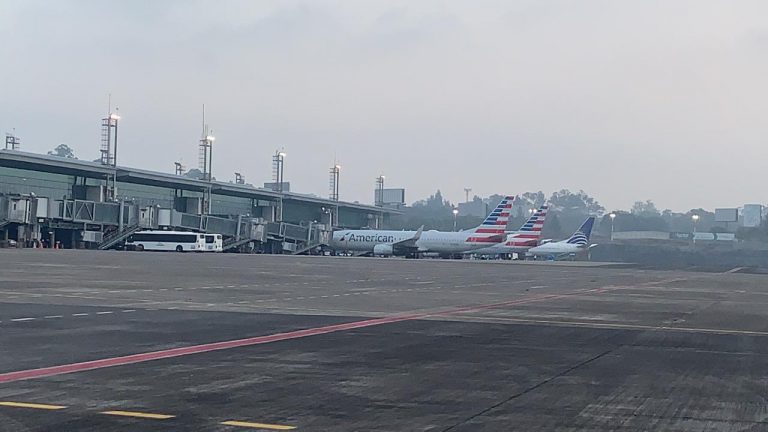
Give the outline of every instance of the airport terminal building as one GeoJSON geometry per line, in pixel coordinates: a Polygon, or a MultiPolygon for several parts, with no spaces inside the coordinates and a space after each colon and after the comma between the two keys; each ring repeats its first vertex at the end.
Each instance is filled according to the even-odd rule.
{"type": "Polygon", "coordinates": [[[0,150],[0,241],[15,240],[21,244],[53,246],[57,244],[65,248],[95,248],[106,249],[120,246],[129,235],[139,230],[168,229],[223,234],[226,248],[275,253],[304,253],[327,243],[328,235],[334,227],[355,228],[379,228],[387,226],[390,217],[400,212],[389,208],[340,201],[225,182],[198,180],[178,175],[10,150],[0,150]]]}

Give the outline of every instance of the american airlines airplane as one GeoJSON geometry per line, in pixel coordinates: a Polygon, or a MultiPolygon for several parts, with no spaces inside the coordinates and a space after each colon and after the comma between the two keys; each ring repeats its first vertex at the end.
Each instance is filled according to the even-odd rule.
{"type": "Polygon", "coordinates": [[[441,254],[458,254],[477,249],[483,248],[503,241],[512,206],[514,196],[506,196],[478,227],[460,232],[426,231],[421,230],[415,231],[373,230],[341,230],[333,233],[330,246],[337,251],[367,252],[377,256],[404,255],[425,252],[441,254]]]}
{"type": "Polygon", "coordinates": [[[488,247],[468,252],[470,254],[483,255],[495,255],[525,252],[531,248],[538,246],[546,216],[548,212],[548,205],[542,205],[538,210],[534,212],[528,220],[521,226],[519,230],[512,232],[508,232],[505,241],[488,247]]]}
{"type": "Polygon", "coordinates": [[[527,251],[527,256],[548,256],[555,257],[583,252],[587,251],[597,245],[590,245],[589,241],[595,218],[594,216],[590,216],[585,221],[573,235],[567,239],[562,241],[546,243],[532,248],[527,251]]]}

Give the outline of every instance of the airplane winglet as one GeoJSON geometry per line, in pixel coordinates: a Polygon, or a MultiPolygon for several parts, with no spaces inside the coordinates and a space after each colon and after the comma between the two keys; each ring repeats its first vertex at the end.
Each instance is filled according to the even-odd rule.
{"type": "Polygon", "coordinates": [[[419,240],[424,228],[424,225],[422,225],[417,231],[414,235],[413,240],[419,240]]]}

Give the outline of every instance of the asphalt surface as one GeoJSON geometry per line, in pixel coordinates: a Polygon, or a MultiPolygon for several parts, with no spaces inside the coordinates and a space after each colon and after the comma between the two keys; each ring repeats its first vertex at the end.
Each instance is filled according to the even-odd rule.
{"type": "Polygon", "coordinates": [[[235,431],[244,430],[353,431],[768,431],[768,278],[757,275],[649,271],[598,265],[242,255],[30,250],[0,250],[0,431],[235,431]]]}

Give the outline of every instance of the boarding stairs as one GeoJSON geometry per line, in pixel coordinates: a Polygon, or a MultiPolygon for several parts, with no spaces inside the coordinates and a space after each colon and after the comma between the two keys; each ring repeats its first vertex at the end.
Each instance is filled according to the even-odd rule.
{"type": "Polygon", "coordinates": [[[301,248],[299,248],[294,252],[291,254],[295,255],[299,255],[308,254],[310,250],[311,250],[317,247],[323,246],[327,245],[325,243],[321,242],[310,242],[312,243],[307,243],[303,244],[301,248]]]}
{"type": "Polygon", "coordinates": [[[132,234],[142,229],[141,225],[136,224],[128,227],[122,230],[109,235],[110,236],[105,236],[101,243],[99,244],[98,249],[103,250],[110,249],[129,237],[132,234]]]}
{"type": "Polygon", "coordinates": [[[247,238],[238,239],[234,238],[227,241],[222,246],[224,251],[225,251],[237,248],[255,240],[255,239],[245,237],[247,238]]]}

